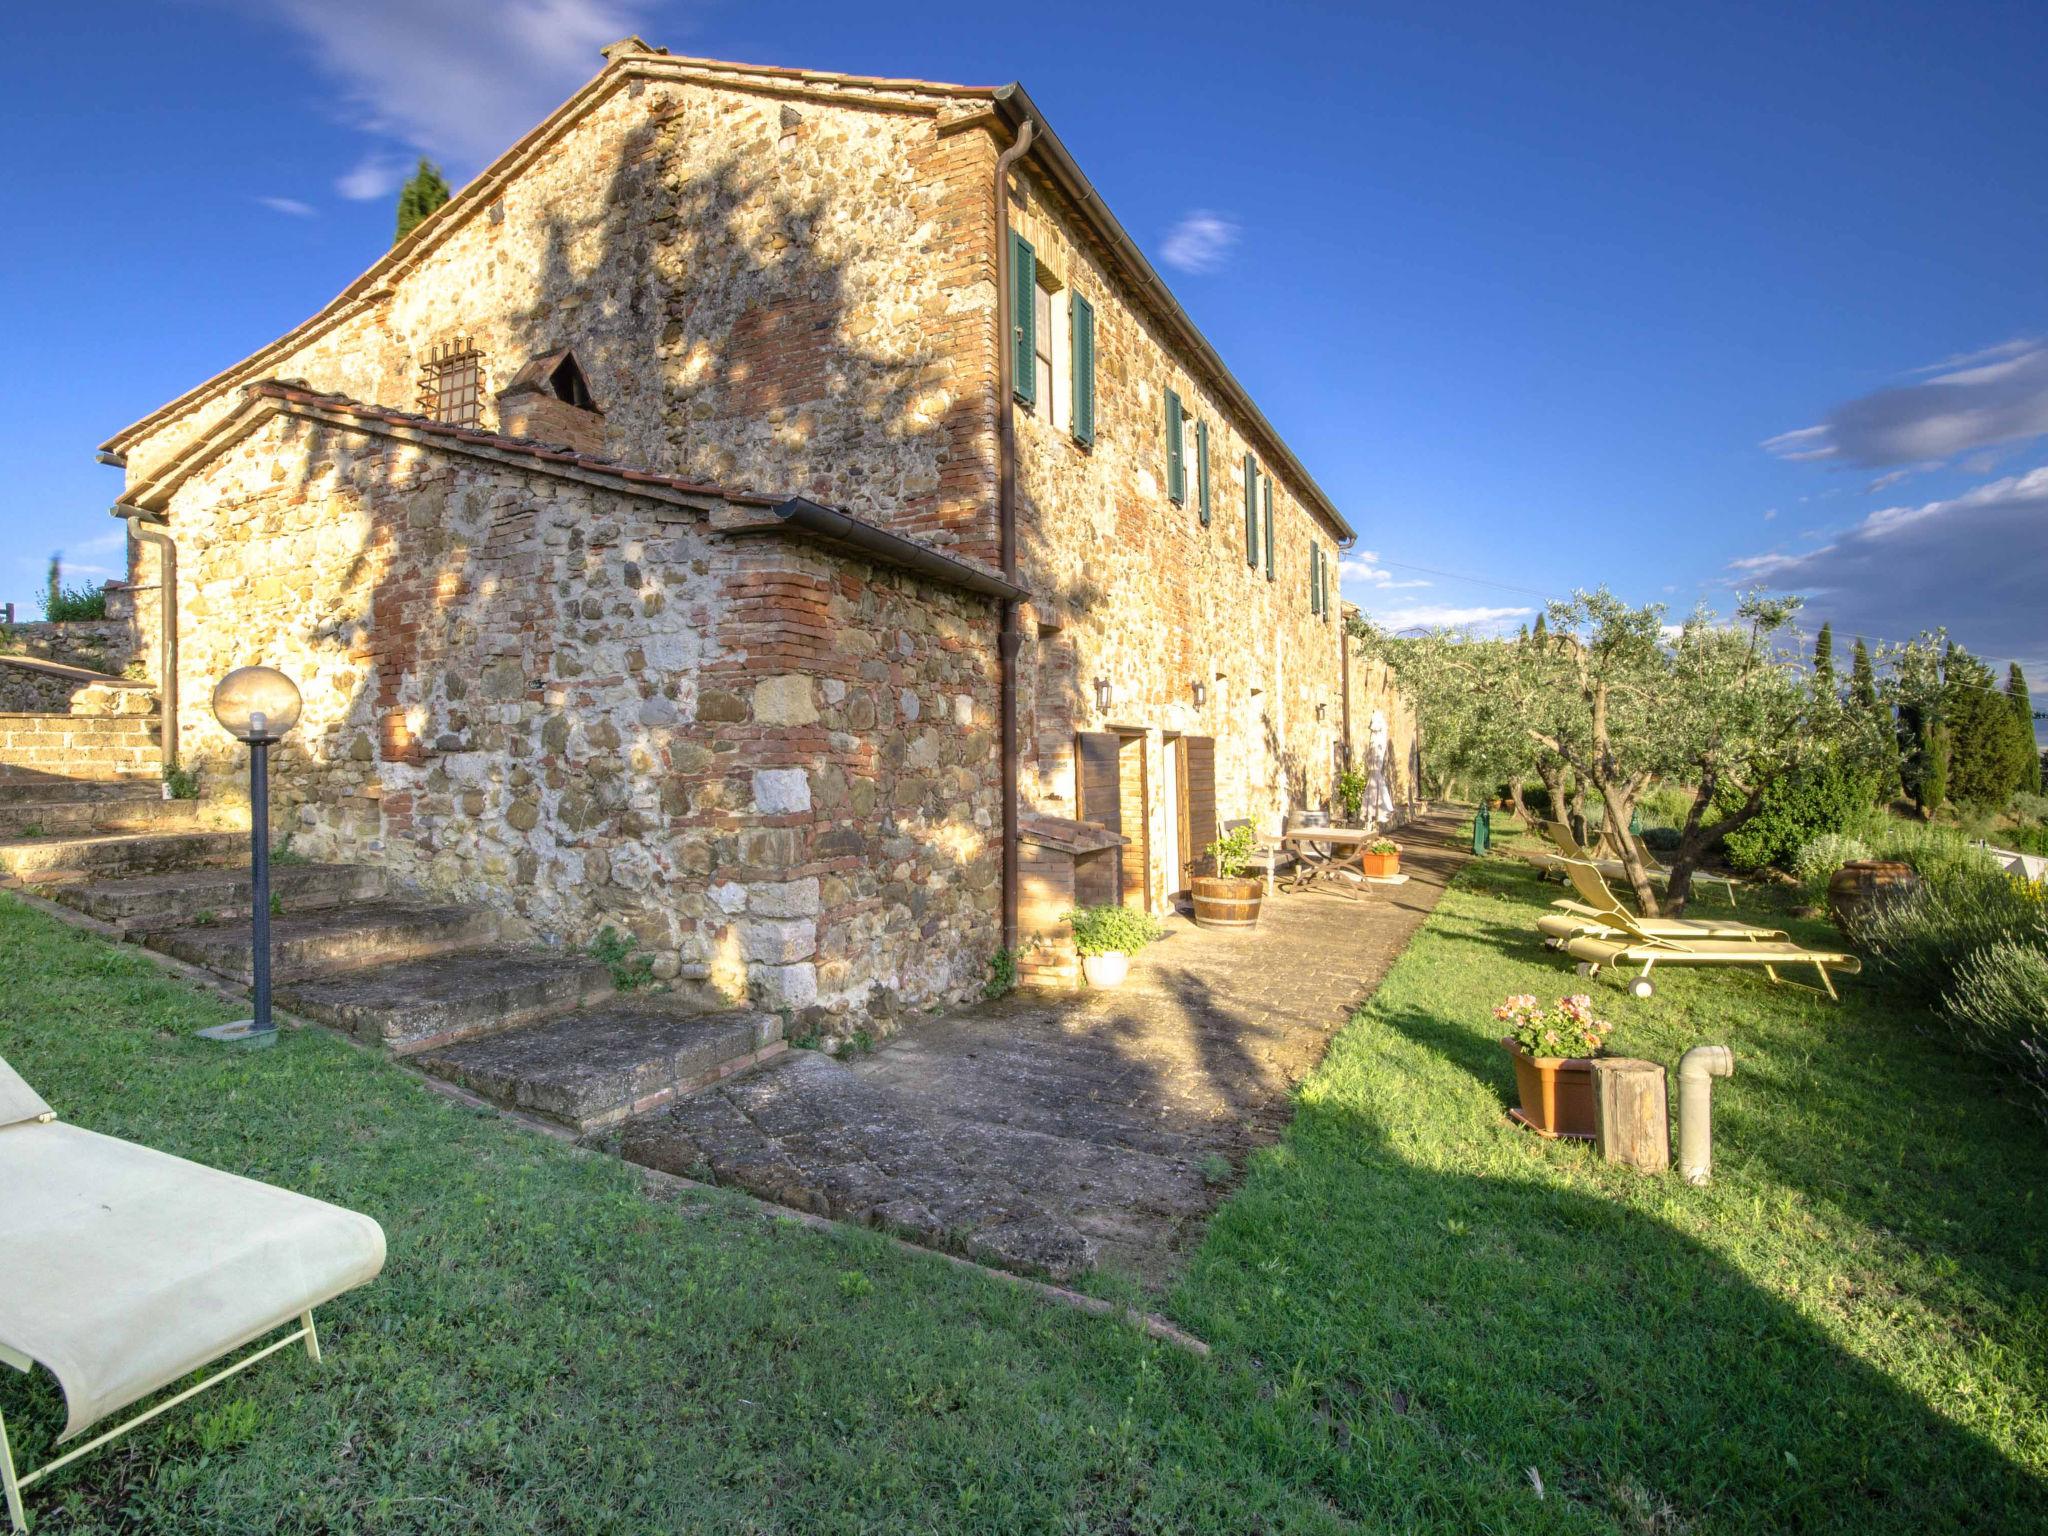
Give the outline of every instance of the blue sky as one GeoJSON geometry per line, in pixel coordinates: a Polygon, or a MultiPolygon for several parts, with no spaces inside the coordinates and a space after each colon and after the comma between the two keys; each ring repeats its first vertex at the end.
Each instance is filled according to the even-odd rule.
{"type": "Polygon", "coordinates": [[[100,439],[288,328],[333,295],[389,244],[395,176],[423,150],[463,181],[598,68],[597,47],[630,31],[680,53],[981,83],[1020,79],[1233,367],[1361,533],[1345,593],[1388,623],[1514,622],[1545,597],[1604,582],[1639,601],[1722,604],[1745,578],[1815,593],[1807,620],[1890,639],[1939,623],[1997,662],[2018,657],[2048,686],[2048,164],[2048,5],[1534,6],[896,6],[688,0],[106,0],[87,6],[10,5],[3,20],[9,249],[0,299],[12,366],[0,373],[0,595],[30,610],[50,550],[82,576],[116,563],[118,472],[92,463],[100,439]]]}

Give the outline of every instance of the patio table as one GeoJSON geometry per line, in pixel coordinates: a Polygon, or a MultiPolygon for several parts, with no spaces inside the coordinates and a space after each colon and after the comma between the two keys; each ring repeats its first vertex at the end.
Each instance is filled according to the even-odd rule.
{"type": "Polygon", "coordinates": [[[1365,894],[1368,878],[1362,865],[1366,845],[1384,835],[1367,829],[1324,826],[1297,826],[1288,828],[1278,839],[1280,845],[1292,851],[1298,863],[1285,889],[1299,891],[1327,884],[1359,900],[1365,894]]]}

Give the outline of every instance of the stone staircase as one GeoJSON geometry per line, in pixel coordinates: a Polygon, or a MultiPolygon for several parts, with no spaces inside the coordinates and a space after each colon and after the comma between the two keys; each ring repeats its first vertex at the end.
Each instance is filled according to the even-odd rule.
{"type": "MultiPolygon", "coordinates": [[[[610,971],[591,957],[529,943],[518,922],[482,906],[423,901],[395,892],[376,868],[291,861],[273,863],[271,936],[276,1003],[401,1056],[490,1103],[542,1117],[579,1134],[607,1127],[771,1058],[784,1049],[777,1015],[709,1006],[683,992],[617,997],[610,971]]],[[[244,985],[250,980],[251,908],[247,821],[191,801],[167,801],[121,742],[104,758],[88,752],[70,763],[78,778],[56,774],[45,761],[15,763],[0,750],[0,883],[54,899],[115,928],[122,937],[244,985]]]]}

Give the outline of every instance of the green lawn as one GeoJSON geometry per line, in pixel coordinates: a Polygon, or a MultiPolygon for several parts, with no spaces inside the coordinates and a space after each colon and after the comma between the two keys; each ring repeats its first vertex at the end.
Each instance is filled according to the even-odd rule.
{"type": "MultiPolygon", "coordinates": [[[[1218,1346],[1210,1362],[870,1238],[821,1235],[720,1195],[651,1201],[629,1172],[452,1105],[338,1040],[307,1033],[251,1054],[191,1042],[188,1030],[226,1015],[150,966],[0,898],[0,1048],[70,1119],[369,1211],[391,1240],[386,1275],[324,1311],[325,1367],[282,1357],[31,1493],[42,1531],[1216,1531],[1435,1529],[1450,1531],[2009,1530],[2048,1522],[2048,1217],[2035,1193],[2048,1135],[1980,1069],[1886,1012],[1867,986],[1837,1010],[1748,978],[1671,975],[1645,1004],[1600,981],[1622,1051],[1668,1059],[1703,1038],[1735,1046],[1738,1074],[1718,1089],[1719,1179],[1705,1191],[1604,1168],[1582,1148],[1538,1142],[1503,1120],[1510,1076],[1486,1014],[1501,993],[1577,985],[1526,933],[1551,889],[1497,860],[1472,869],[1307,1084],[1290,1138],[1257,1159],[1172,1298],[1174,1316],[1218,1346]]],[[[0,1400],[25,1461],[40,1460],[57,1417],[47,1382],[5,1375],[0,1400]]]]}

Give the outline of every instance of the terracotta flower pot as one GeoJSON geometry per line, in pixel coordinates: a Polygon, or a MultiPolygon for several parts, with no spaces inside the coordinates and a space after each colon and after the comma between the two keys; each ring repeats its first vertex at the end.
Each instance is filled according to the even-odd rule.
{"type": "Polygon", "coordinates": [[[1128,974],[1129,956],[1122,952],[1111,951],[1082,956],[1082,968],[1088,984],[1095,988],[1111,988],[1121,985],[1128,974]]]}
{"type": "Polygon", "coordinates": [[[1589,1059],[1533,1057],[1523,1052],[1511,1037],[1502,1037],[1499,1042],[1514,1062],[1521,1107],[1509,1111],[1510,1117],[1547,1138],[1593,1139],[1595,1133],[1592,1064],[1589,1059]]]}
{"type": "Polygon", "coordinates": [[[1886,905],[1910,897],[1919,885],[1919,877],[1910,865],[1897,861],[1861,860],[1843,864],[1830,879],[1827,896],[1828,906],[1838,929],[1853,940],[1859,925],[1886,905]]]}
{"type": "Polygon", "coordinates": [[[1390,854],[1366,852],[1361,857],[1361,863],[1366,875],[1371,878],[1387,878],[1399,874],[1400,855],[1398,851],[1390,854]]]}
{"type": "Polygon", "coordinates": [[[1198,926],[1218,928],[1250,928],[1257,924],[1262,904],[1262,885],[1257,879],[1199,876],[1191,881],[1192,917],[1198,926]]]}

